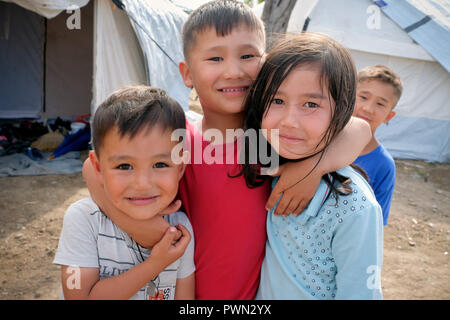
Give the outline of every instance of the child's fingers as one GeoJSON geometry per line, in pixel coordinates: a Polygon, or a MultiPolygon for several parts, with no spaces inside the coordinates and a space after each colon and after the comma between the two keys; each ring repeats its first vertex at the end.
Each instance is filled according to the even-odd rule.
{"type": "Polygon", "coordinates": [[[171,203],[168,207],[162,210],[159,214],[162,215],[167,215],[175,212],[179,210],[181,206],[182,203],[181,200],[175,200],[175,201],[171,203]]]}
{"type": "Polygon", "coordinates": [[[275,210],[275,215],[282,215],[284,216],[288,214],[287,210],[291,200],[286,194],[283,194],[283,196],[278,204],[276,209],[275,210]]]}
{"type": "Polygon", "coordinates": [[[168,249],[176,237],[177,231],[176,227],[170,226],[166,231],[162,238],[158,243],[157,245],[162,248],[167,249],[168,249]]]}
{"type": "Polygon", "coordinates": [[[285,200],[289,199],[289,203],[286,209],[282,214],[284,215],[288,215],[292,214],[296,216],[301,212],[303,211],[306,202],[302,196],[296,193],[291,189],[284,193],[285,200]]]}
{"type": "Polygon", "coordinates": [[[184,250],[187,246],[189,243],[191,239],[191,235],[187,228],[180,224],[176,227],[182,232],[182,236],[181,237],[174,245],[175,248],[180,249],[182,248],[184,250]]]}
{"type": "Polygon", "coordinates": [[[296,216],[298,216],[304,209],[305,207],[306,209],[305,201],[300,201],[297,206],[296,209],[293,210],[292,213],[293,214],[296,216]]]}
{"type": "Polygon", "coordinates": [[[176,228],[176,232],[173,242],[172,240],[172,244],[175,244],[182,236],[183,235],[181,231],[177,229],[176,228]]]}
{"type": "Polygon", "coordinates": [[[299,204],[299,206],[295,212],[296,215],[298,215],[302,213],[303,211],[307,209],[311,201],[311,200],[307,201],[302,201],[301,206],[299,204]]]}
{"type": "Polygon", "coordinates": [[[164,235],[160,241],[153,247],[150,257],[157,263],[161,264],[162,266],[166,267],[182,256],[190,240],[190,233],[186,230],[185,232],[182,228],[171,226],[166,230],[164,235]],[[182,234],[183,234],[179,241],[174,244],[173,243],[177,233],[177,228],[179,228],[182,234]]]}
{"type": "Polygon", "coordinates": [[[189,242],[191,238],[191,235],[188,229],[184,226],[180,224],[178,224],[177,227],[182,233],[182,238],[186,238],[189,242]]]}
{"type": "Polygon", "coordinates": [[[269,198],[266,203],[265,207],[267,211],[269,211],[274,208],[277,202],[283,195],[280,188],[277,188],[278,184],[277,184],[270,194],[269,198]]]}
{"type": "MultiPolygon", "coordinates": [[[[293,214],[294,212],[297,208],[299,204],[298,200],[293,198],[292,197],[284,213],[282,214],[286,216],[290,214],[293,214]]],[[[300,202],[301,204],[301,201],[300,202]]]]}
{"type": "MultiPolygon", "coordinates": [[[[274,208],[278,201],[282,202],[284,194],[283,194],[286,189],[288,189],[286,185],[285,187],[285,182],[281,176],[279,180],[277,183],[271,193],[268,200],[267,200],[265,208],[268,211],[274,208]]],[[[282,173],[284,167],[280,166],[278,171],[281,175],[281,171],[282,173]]],[[[278,209],[275,211],[280,212],[278,209]]]]}

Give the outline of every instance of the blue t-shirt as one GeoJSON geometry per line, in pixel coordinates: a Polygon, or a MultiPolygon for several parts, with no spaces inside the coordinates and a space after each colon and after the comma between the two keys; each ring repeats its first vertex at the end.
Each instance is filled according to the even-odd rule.
{"type": "Polygon", "coordinates": [[[369,153],[358,157],[354,163],[358,165],[365,170],[368,175],[370,184],[375,194],[375,196],[382,209],[383,215],[383,224],[387,226],[391,202],[395,184],[395,163],[392,157],[386,149],[381,144],[375,149],[369,153]]]}
{"type": "MultiPolygon", "coordinates": [[[[269,211],[267,219],[267,231],[266,254],[262,265],[260,285],[256,298],[261,299],[381,299],[381,272],[383,252],[383,229],[381,209],[368,183],[349,166],[337,172],[351,179],[352,193],[346,196],[339,196],[337,202],[333,193],[327,197],[330,191],[326,182],[322,180],[313,198],[307,208],[298,216],[290,215],[286,217],[273,215],[273,210],[269,211]]],[[[273,186],[278,181],[274,178],[273,186]]]]}

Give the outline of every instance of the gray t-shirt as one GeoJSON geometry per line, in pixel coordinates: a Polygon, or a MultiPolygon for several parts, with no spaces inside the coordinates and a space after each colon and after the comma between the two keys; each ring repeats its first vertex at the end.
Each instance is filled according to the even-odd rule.
{"type": "MultiPolygon", "coordinates": [[[[72,204],[66,212],[57,251],[53,263],[75,267],[84,267],[99,268],[100,280],[118,275],[130,269],[143,261],[149,256],[151,251],[142,247],[101,212],[99,208],[91,198],[84,198],[72,204]]],[[[192,227],[186,215],[182,212],[176,212],[164,217],[172,225],[180,224],[186,227],[192,235],[191,240],[182,257],[170,265],[154,279],[134,295],[131,299],[147,300],[153,297],[166,300],[173,300],[174,296],[177,278],[184,278],[192,274],[195,270],[194,259],[194,237],[192,227]]]]}

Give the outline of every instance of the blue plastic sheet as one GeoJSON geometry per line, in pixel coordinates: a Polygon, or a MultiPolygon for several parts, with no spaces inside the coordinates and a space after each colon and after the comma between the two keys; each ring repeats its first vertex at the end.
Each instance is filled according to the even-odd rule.
{"type": "Polygon", "coordinates": [[[87,149],[91,137],[90,128],[86,127],[85,129],[80,130],[73,134],[68,135],[53,153],[52,156],[55,158],[72,151],[78,151],[82,150],[87,149]]]}

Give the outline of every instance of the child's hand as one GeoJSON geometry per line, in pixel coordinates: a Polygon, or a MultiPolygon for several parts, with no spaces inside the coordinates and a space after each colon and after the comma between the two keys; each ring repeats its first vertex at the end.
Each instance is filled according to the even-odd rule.
{"type": "Polygon", "coordinates": [[[351,164],[365,147],[372,137],[370,126],[364,120],[353,117],[346,126],[330,144],[323,155],[319,153],[312,157],[308,158],[296,163],[288,163],[280,167],[277,174],[281,176],[276,186],[273,190],[266,204],[266,209],[272,209],[280,197],[282,197],[275,211],[275,215],[287,215],[291,213],[298,215],[307,205],[312,198],[320,182],[322,176],[329,172],[335,171],[351,164]],[[305,177],[315,166],[315,168],[305,179],[305,177]]]}
{"type": "Polygon", "coordinates": [[[182,203],[181,200],[175,200],[167,207],[158,213],[160,215],[168,215],[173,213],[179,210],[181,206],[182,203]]]}
{"type": "MultiPolygon", "coordinates": [[[[166,208],[162,210],[162,211],[158,214],[162,216],[164,215],[168,215],[173,213],[179,210],[181,206],[182,202],[181,200],[175,200],[166,208]]],[[[173,241],[173,243],[177,242],[182,236],[182,232],[181,231],[177,229],[176,231],[176,235],[173,241]]]]}
{"type": "Polygon", "coordinates": [[[307,206],[314,195],[321,181],[322,173],[316,168],[305,178],[306,175],[310,172],[312,167],[303,162],[290,162],[279,167],[278,172],[273,175],[276,176],[280,175],[280,179],[273,190],[266,204],[266,210],[272,209],[276,204],[279,198],[280,200],[273,214],[286,216],[290,214],[299,215],[307,206]],[[307,170],[304,169],[308,166],[307,170]]]}
{"type": "Polygon", "coordinates": [[[184,253],[186,248],[191,240],[191,236],[189,232],[185,227],[181,225],[177,225],[177,227],[170,226],[160,241],[152,248],[150,257],[147,259],[152,261],[160,266],[162,270],[169,265],[181,257],[184,253]],[[181,231],[182,235],[180,239],[176,242],[177,234],[177,229],[181,231]]]}

